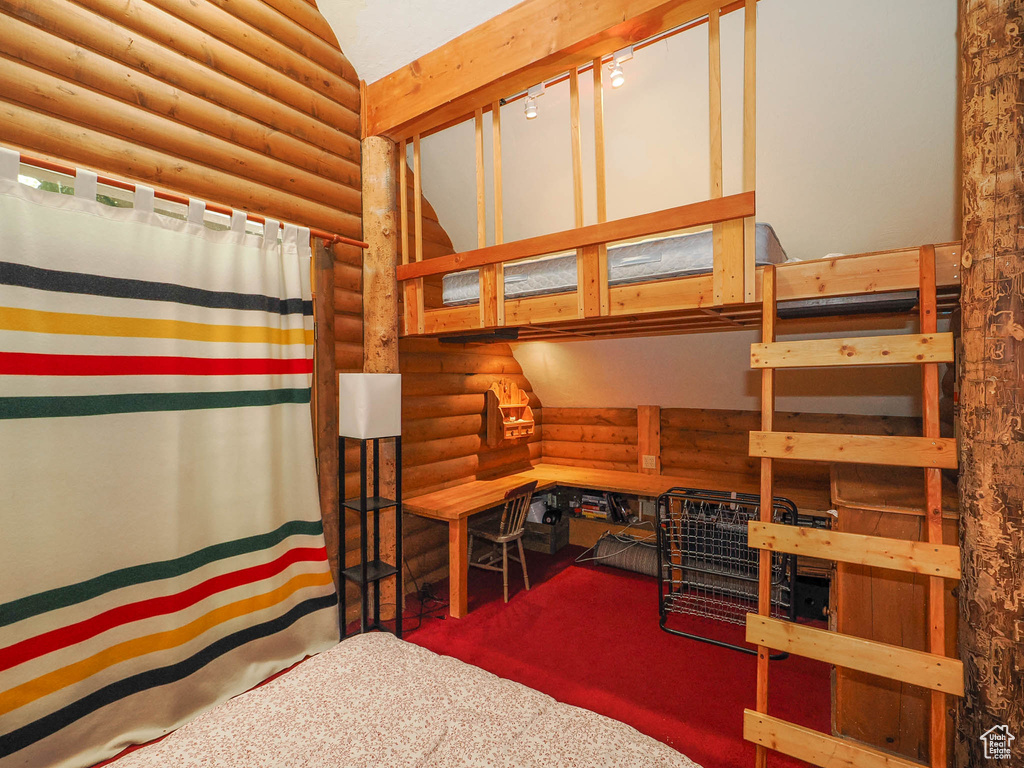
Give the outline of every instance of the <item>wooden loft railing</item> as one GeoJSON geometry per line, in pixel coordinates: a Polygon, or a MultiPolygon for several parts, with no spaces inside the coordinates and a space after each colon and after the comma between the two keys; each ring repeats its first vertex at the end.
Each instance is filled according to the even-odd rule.
{"type": "MultiPolygon", "coordinates": [[[[630,292],[608,287],[607,243],[707,225],[713,229],[713,264],[710,300],[700,302],[714,308],[755,301],[754,233],[756,0],[677,0],[673,2],[609,2],[584,14],[564,0],[529,0],[367,88],[368,132],[384,133],[400,141],[400,158],[413,146],[414,234],[412,246],[403,232],[397,276],[403,293],[402,335],[425,335],[615,317],[626,301],[639,313],[663,312],[664,297],[654,297],[651,304],[629,301],[630,292]],[[604,56],[632,43],[704,17],[708,24],[710,188],[708,201],[613,221],[607,221],[603,102],[604,56]],[[500,97],[568,71],[575,227],[571,230],[509,243],[503,243],[502,210],[500,97]],[[424,262],[421,211],[421,136],[471,117],[475,122],[478,249],[424,262]],[[723,197],[720,15],[740,8],[744,10],[743,193],[723,197]],[[504,265],[512,261],[563,251],[577,251],[577,288],[573,294],[545,298],[544,304],[509,301],[504,296],[504,265]],[[597,223],[584,227],[578,68],[588,63],[593,73],[597,223]],[[432,309],[425,308],[423,279],[473,267],[479,268],[480,299],[478,306],[432,309]],[[483,111],[492,111],[495,222],[494,246],[487,246],[484,168],[483,111]],[[456,55],[482,64],[473,71],[442,78],[456,55]],[[490,72],[492,51],[501,49],[501,63],[492,82],[477,82],[481,72],[490,72]],[[540,60],[512,61],[538,50],[556,51],[540,60]],[[534,35],[545,37],[543,45],[524,44],[534,35]],[[624,11],[635,15],[622,22],[624,11]],[[524,23],[531,33],[519,34],[524,23]]],[[[405,190],[406,163],[399,162],[400,188],[405,190]]],[[[408,203],[402,194],[402,221],[408,221],[408,203]]],[[[718,318],[713,309],[701,308],[702,315],[718,318]]],[[[677,302],[671,298],[666,309],[675,311],[677,302]]]]}
{"type": "Polygon", "coordinates": [[[960,548],[942,542],[941,468],[957,468],[955,440],[940,437],[938,364],[953,362],[953,334],[937,332],[936,247],[922,246],[917,257],[920,333],[915,335],[775,342],[777,284],[775,268],[767,267],[762,275],[763,342],[751,346],[751,366],[762,370],[762,432],[750,432],[750,455],[761,459],[761,521],[749,523],[748,545],[760,550],[759,613],[747,615],[747,641],[758,646],[756,709],[744,712],[744,737],[757,745],[757,768],[764,768],[769,748],[825,768],[842,765],[919,768],[921,764],[834,736],[798,726],[768,715],[769,652],[775,649],[930,689],[930,768],[947,766],[946,696],[964,696],[964,672],[961,660],[945,656],[944,579],[960,579],[960,548]],[[770,562],[773,550],[929,576],[927,652],[770,619],[770,562]],[[775,459],[847,462],[920,467],[924,469],[927,531],[925,542],[779,526],[770,521],[775,459]],[[922,367],[924,436],[859,436],[774,432],[776,368],[867,365],[917,364],[922,367]]]}

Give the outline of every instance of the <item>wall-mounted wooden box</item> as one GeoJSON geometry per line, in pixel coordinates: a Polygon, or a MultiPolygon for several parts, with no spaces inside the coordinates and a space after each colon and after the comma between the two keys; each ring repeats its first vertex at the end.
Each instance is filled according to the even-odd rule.
{"type": "Polygon", "coordinates": [[[529,405],[529,397],[514,382],[504,379],[493,383],[487,394],[487,444],[494,447],[504,440],[517,440],[533,435],[535,428],[533,413],[529,405]]]}

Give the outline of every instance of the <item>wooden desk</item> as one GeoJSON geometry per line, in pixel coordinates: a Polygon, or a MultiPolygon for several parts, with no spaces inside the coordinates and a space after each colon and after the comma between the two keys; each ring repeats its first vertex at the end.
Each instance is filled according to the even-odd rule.
{"type": "MultiPolygon", "coordinates": [[[[477,480],[457,486],[405,499],[403,503],[405,511],[419,516],[449,522],[449,549],[450,615],[457,619],[468,613],[468,517],[503,504],[506,491],[532,481],[537,481],[537,491],[543,491],[559,485],[641,496],[655,497],[673,487],[678,486],[758,493],[758,480],[745,475],[706,471],[696,471],[684,474],[658,475],[540,463],[528,470],[485,480],[477,480]]],[[[801,509],[820,510],[829,509],[829,488],[778,486],[777,493],[792,499],[801,509]]]]}

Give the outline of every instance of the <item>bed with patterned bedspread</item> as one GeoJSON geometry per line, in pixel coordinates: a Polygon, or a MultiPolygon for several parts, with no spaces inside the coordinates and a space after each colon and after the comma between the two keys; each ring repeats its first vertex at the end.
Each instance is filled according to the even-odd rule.
{"type": "Polygon", "coordinates": [[[438,768],[480,766],[490,768],[574,767],[613,768],[698,768],[690,759],[624,724],[580,708],[560,703],[544,694],[450,657],[445,657],[381,632],[353,637],[266,684],[206,712],[162,740],[127,754],[113,764],[114,768],[400,768],[438,768]]]}

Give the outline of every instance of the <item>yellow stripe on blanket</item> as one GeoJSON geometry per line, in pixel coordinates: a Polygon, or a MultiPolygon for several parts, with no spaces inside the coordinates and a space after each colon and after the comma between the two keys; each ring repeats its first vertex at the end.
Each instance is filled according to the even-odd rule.
{"type": "Polygon", "coordinates": [[[122,337],[162,338],[214,342],[293,344],[313,345],[314,341],[313,331],[301,328],[287,329],[263,326],[222,325],[170,320],[63,313],[6,307],[0,307],[0,330],[53,334],[122,337]]]}
{"type": "Polygon", "coordinates": [[[269,592],[219,607],[181,627],[129,640],[112,646],[90,657],[26,682],[0,694],[0,716],[61,689],[82,681],[116,664],[147,654],[181,646],[213,628],[230,620],[274,606],[304,588],[322,586],[332,583],[330,571],[297,575],[281,586],[269,592]]]}

